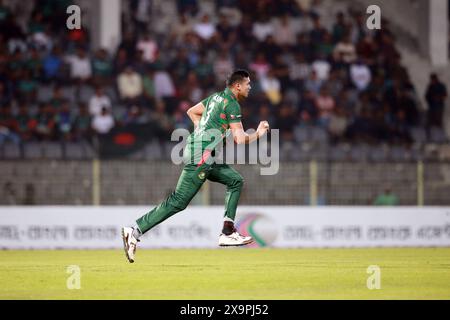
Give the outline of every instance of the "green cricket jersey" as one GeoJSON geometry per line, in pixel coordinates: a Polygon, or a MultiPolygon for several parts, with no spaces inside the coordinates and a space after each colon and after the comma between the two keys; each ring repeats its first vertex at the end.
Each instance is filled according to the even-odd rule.
{"type": "Polygon", "coordinates": [[[205,157],[211,153],[230,133],[229,124],[240,122],[242,117],[239,103],[234,95],[228,87],[223,91],[214,93],[202,101],[205,108],[198,126],[194,132],[190,134],[187,140],[187,144],[183,155],[185,164],[201,164],[205,161],[205,157]]]}

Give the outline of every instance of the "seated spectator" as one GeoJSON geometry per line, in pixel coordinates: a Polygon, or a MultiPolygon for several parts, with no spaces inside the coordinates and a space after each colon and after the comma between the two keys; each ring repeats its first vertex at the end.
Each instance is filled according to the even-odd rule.
{"type": "Polygon", "coordinates": [[[59,111],[57,111],[55,119],[56,123],[56,125],[59,135],[60,138],[66,141],[71,141],[72,139],[73,133],[74,117],[70,109],[70,106],[68,101],[64,101],[59,111]]]}
{"type": "Polygon", "coordinates": [[[347,127],[349,122],[347,117],[343,109],[338,107],[334,111],[330,117],[328,126],[328,130],[330,137],[330,142],[334,144],[342,141],[345,135],[347,127]]]}
{"type": "Polygon", "coordinates": [[[49,101],[48,101],[51,106],[56,110],[60,109],[61,105],[65,102],[66,98],[65,100],[62,90],[62,88],[58,86],[55,86],[53,90],[53,94],[49,101]]]}
{"type": "Polygon", "coordinates": [[[70,76],[72,80],[86,82],[91,78],[92,74],[92,68],[90,59],[83,48],[79,48],[76,55],[71,55],[66,57],[66,61],[70,66],[70,76]]]}
{"type": "Polygon", "coordinates": [[[235,27],[231,26],[228,18],[225,14],[221,14],[219,22],[216,28],[217,32],[216,33],[216,42],[225,50],[229,50],[236,42],[236,34],[235,27]]]}
{"type": "Polygon", "coordinates": [[[88,140],[90,136],[91,130],[91,117],[88,111],[86,104],[82,103],[81,103],[79,107],[79,111],[74,120],[73,129],[73,136],[75,141],[86,140],[88,140]]]}
{"type": "Polygon", "coordinates": [[[95,85],[106,85],[111,83],[111,77],[113,70],[113,66],[111,61],[109,60],[108,53],[105,49],[100,49],[96,51],[96,52],[94,57],[92,61],[92,69],[94,80],[95,85]]]}
{"type": "Polygon", "coordinates": [[[193,31],[192,23],[191,22],[186,14],[180,14],[178,20],[173,24],[171,24],[172,28],[170,32],[170,37],[171,41],[173,41],[177,43],[182,41],[184,39],[185,35],[193,31]]]}
{"type": "Polygon", "coordinates": [[[264,15],[260,16],[258,20],[254,22],[252,32],[254,37],[260,42],[264,42],[266,38],[270,35],[274,35],[274,31],[275,31],[274,27],[268,15],[264,14],[264,15]]]}
{"type": "Polygon", "coordinates": [[[317,97],[316,96],[315,103],[318,114],[318,124],[326,128],[327,127],[328,127],[331,116],[335,108],[335,102],[334,98],[330,95],[328,90],[325,86],[319,90],[321,91],[317,97]]]}
{"type": "Polygon", "coordinates": [[[17,132],[20,137],[22,141],[28,141],[32,139],[32,118],[29,113],[28,111],[28,107],[26,104],[22,103],[19,106],[19,110],[17,116],[15,117],[17,122],[17,132]]]}
{"type": "Polygon", "coordinates": [[[427,127],[428,129],[434,126],[442,129],[443,122],[443,118],[445,106],[445,101],[448,95],[447,93],[447,89],[444,83],[441,82],[436,73],[430,74],[430,81],[427,87],[425,98],[427,102],[428,107],[427,116],[427,127]]]}
{"type": "Polygon", "coordinates": [[[155,106],[155,110],[151,112],[150,116],[150,120],[152,124],[154,131],[155,135],[160,142],[166,140],[170,135],[174,128],[174,120],[171,115],[169,115],[166,109],[166,106],[163,100],[157,100],[155,106]]]}
{"type": "Polygon", "coordinates": [[[295,59],[294,62],[290,65],[289,72],[289,77],[291,82],[291,86],[295,88],[300,89],[302,86],[304,81],[309,75],[311,69],[309,64],[306,62],[304,54],[300,52],[295,55],[295,59]]]}
{"type": "Polygon", "coordinates": [[[103,107],[106,107],[110,112],[112,108],[112,107],[110,98],[105,94],[103,89],[101,86],[97,86],[95,90],[95,94],[90,98],[89,103],[89,114],[92,116],[98,115],[100,114],[103,107]]]}
{"type": "Polygon", "coordinates": [[[18,79],[18,92],[20,99],[20,100],[25,101],[30,103],[36,100],[37,93],[38,87],[38,82],[34,79],[31,76],[30,71],[25,69],[26,70],[23,70],[19,78],[18,79]]]}
{"type": "Polygon", "coordinates": [[[34,130],[35,134],[40,141],[44,140],[45,141],[54,140],[56,136],[56,129],[55,131],[56,122],[55,113],[53,107],[48,103],[46,104],[41,104],[37,115],[34,130]]]}
{"type": "Polygon", "coordinates": [[[203,40],[207,42],[212,39],[215,35],[216,31],[216,27],[215,24],[210,21],[210,18],[208,14],[204,14],[201,19],[198,23],[194,24],[193,29],[196,35],[197,35],[203,40]]]}
{"type": "Polygon", "coordinates": [[[318,79],[322,81],[324,81],[328,80],[330,71],[331,69],[331,65],[323,54],[319,54],[316,60],[312,63],[311,68],[316,74],[318,79]]]}
{"type": "Polygon", "coordinates": [[[289,14],[285,13],[275,24],[274,31],[274,33],[276,36],[275,40],[278,45],[288,47],[293,46],[295,43],[296,38],[295,31],[293,23],[290,18],[289,14]]]}
{"type": "Polygon", "coordinates": [[[107,107],[103,107],[100,114],[95,115],[92,119],[92,128],[94,132],[100,135],[104,135],[110,132],[110,130],[114,127],[115,123],[113,115],[110,113],[108,108],[107,107]]]}
{"type": "Polygon", "coordinates": [[[280,82],[275,76],[273,70],[269,70],[266,77],[263,77],[260,81],[261,87],[266,96],[274,106],[280,103],[282,98],[281,93],[281,86],[280,82]]]}
{"type": "Polygon", "coordinates": [[[282,104],[279,110],[279,114],[278,118],[276,122],[276,126],[280,131],[281,137],[280,135],[281,142],[294,141],[294,127],[296,126],[297,122],[294,116],[294,111],[292,107],[286,104],[282,104]]]}
{"type": "Polygon", "coordinates": [[[51,53],[46,56],[43,61],[43,75],[45,80],[50,81],[57,81],[63,78],[62,72],[63,68],[63,61],[61,57],[61,51],[59,47],[56,47],[52,49],[51,53]]]}
{"type": "Polygon", "coordinates": [[[249,68],[250,70],[255,72],[257,76],[257,79],[263,79],[267,74],[270,69],[270,65],[267,60],[264,54],[260,52],[259,51],[256,55],[255,60],[250,63],[249,68]]]}
{"type": "Polygon", "coordinates": [[[216,79],[216,85],[219,86],[224,86],[224,84],[229,74],[233,71],[234,65],[233,60],[232,62],[231,58],[227,52],[221,51],[215,61],[213,66],[214,72],[216,79]]]}
{"type": "Polygon", "coordinates": [[[323,84],[323,80],[319,79],[316,71],[312,70],[309,75],[309,76],[305,81],[304,89],[307,90],[311,91],[313,94],[317,95],[319,92],[323,84]]]}
{"type": "Polygon", "coordinates": [[[169,73],[163,69],[160,69],[155,71],[153,82],[154,81],[155,99],[160,99],[168,97],[174,97],[175,95],[175,87],[172,79],[169,73]]]}
{"type": "Polygon", "coordinates": [[[335,61],[341,61],[346,64],[348,65],[354,62],[357,58],[356,50],[354,45],[351,41],[349,35],[347,35],[343,37],[343,38],[336,46],[333,52],[333,56],[335,61]]]}
{"type": "Polygon", "coordinates": [[[156,59],[156,58],[158,51],[158,45],[154,38],[149,34],[147,33],[137,42],[136,46],[136,50],[141,51],[142,51],[143,55],[143,60],[148,63],[153,63],[156,59]]]}
{"type": "Polygon", "coordinates": [[[373,204],[377,206],[395,206],[399,204],[399,202],[398,197],[394,194],[392,192],[390,187],[386,187],[386,189],[376,197],[373,204]]]}
{"type": "Polygon", "coordinates": [[[143,92],[142,78],[140,74],[134,71],[132,67],[127,67],[123,72],[119,74],[117,80],[120,97],[126,105],[138,104],[143,92]]]}
{"type": "Polygon", "coordinates": [[[355,63],[350,66],[350,77],[352,81],[352,82],[359,91],[363,91],[366,90],[370,83],[371,79],[371,71],[367,65],[363,63],[362,59],[358,59],[355,63]]]}
{"type": "Polygon", "coordinates": [[[18,130],[18,123],[14,116],[13,116],[11,107],[9,105],[4,107],[0,108],[0,145],[3,145],[5,141],[10,141],[18,145],[21,141],[20,136],[17,134],[18,130]]]}

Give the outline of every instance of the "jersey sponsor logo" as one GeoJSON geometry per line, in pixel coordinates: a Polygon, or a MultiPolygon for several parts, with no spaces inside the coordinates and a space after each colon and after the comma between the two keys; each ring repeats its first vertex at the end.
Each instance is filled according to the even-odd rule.
{"type": "Polygon", "coordinates": [[[219,103],[221,103],[224,99],[225,98],[218,96],[220,95],[215,95],[214,97],[213,95],[213,100],[219,103]]]}

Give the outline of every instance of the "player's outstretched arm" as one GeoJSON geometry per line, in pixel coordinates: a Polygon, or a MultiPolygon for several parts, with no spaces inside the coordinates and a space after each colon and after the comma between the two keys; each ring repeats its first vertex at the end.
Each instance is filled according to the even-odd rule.
{"type": "Polygon", "coordinates": [[[187,113],[189,117],[193,123],[194,124],[194,128],[197,128],[205,108],[202,102],[199,103],[192,107],[187,110],[187,113]]]}
{"type": "Polygon", "coordinates": [[[246,133],[243,128],[242,122],[232,123],[230,123],[230,129],[232,132],[234,140],[237,144],[248,144],[256,140],[262,136],[268,131],[269,127],[269,125],[267,121],[261,121],[255,133],[249,134],[246,133]]]}

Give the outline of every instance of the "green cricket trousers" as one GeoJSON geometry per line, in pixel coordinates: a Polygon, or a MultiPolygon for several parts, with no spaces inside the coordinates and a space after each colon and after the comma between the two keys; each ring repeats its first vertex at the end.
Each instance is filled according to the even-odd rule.
{"type": "Polygon", "coordinates": [[[226,164],[218,164],[214,163],[210,164],[204,163],[202,165],[188,164],[184,167],[177,184],[175,191],[170,194],[165,200],[152,210],[135,221],[143,234],[148,231],[171,216],[185,209],[207,179],[211,181],[220,183],[226,185],[225,210],[225,217],[234,221],[237,207],[243,185],[243,177],[234,169],[226,164]]]}

